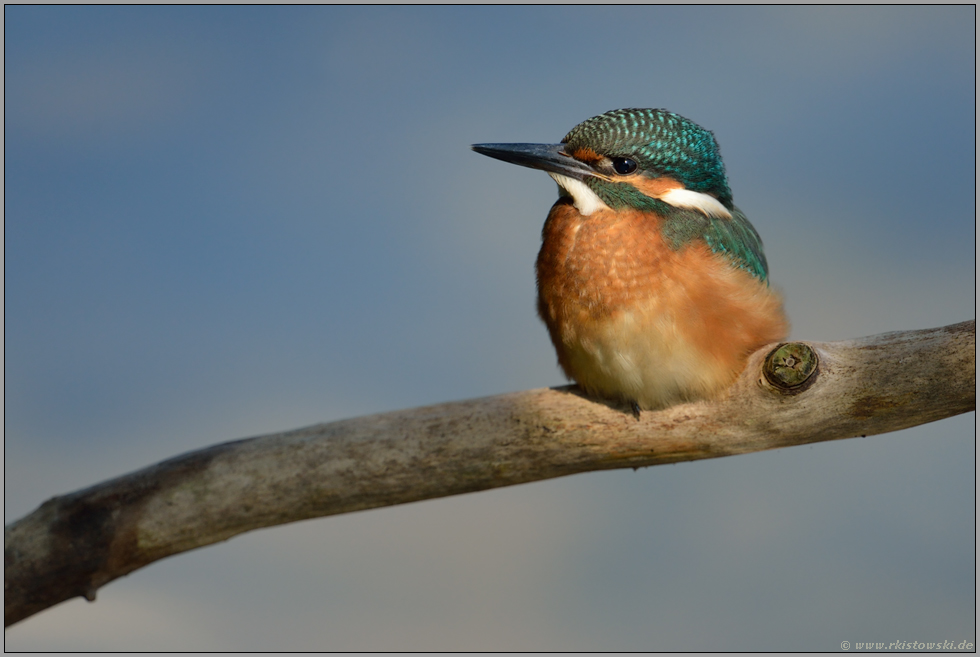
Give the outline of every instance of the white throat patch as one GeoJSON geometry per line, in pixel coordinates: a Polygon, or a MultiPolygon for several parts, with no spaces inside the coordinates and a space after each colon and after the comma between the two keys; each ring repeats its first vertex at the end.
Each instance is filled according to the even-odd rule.
{"type": "Polygon", "coordinates": [[[680,188],[670,190],[658,197],[663,201],[673,206],[698,210],[707,216],[727,219],[731,219],[731,214],[726,207],[711,195],[680,188]]]}
{"type": "Polygon", "coordinates": [[[563,189],[571,195],[574,200],[574,205],[581,215],[588,216],[598,210],[609,208],[587,185],[573,178],[548,171],[548,175],[552,177],[563,189]]]}

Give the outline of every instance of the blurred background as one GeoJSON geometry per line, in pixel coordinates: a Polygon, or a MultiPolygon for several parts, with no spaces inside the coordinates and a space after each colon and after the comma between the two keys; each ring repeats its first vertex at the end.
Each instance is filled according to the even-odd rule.
{"type": "MultiPolygon", "coordinates": [[[[784,291],[795,338],[825,341],[945,325],[975,317],[975,7],[841,8],[42,7],[6,6],[5,15],[5,177],[4,283],[5,523],[24,516],[48,498],[217,442],[394,409],[563,384],[546,331],[535,315],[533,262],[556,186],[545,174],[490,160],[467,149],[478,142],[556,142],[579,121],[617,107],[666,107],[715,131],[736,198],[766,241],[773,283],[784,291]]],[[[95,605],[76,598],[18,624],[5,634],[7,650],[838,650],[842,641],[975,641],[975,413],[893,434],[650,469],[603,472],[261,530],[153,564],[100,590],[95,605]]]]}

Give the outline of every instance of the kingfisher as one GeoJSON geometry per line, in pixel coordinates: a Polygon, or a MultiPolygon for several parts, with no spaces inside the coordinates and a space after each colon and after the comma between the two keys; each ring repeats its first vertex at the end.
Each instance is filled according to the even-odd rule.
{"type": "Polygon", "coordinates": [[[545,220],[536,267],[538,313],[546,325],[562,370],[590,395],[625,403],[639,419],[640,411],[661,409],[676,403],[720,398],[743,370],[750,354],[764,345],[784,339],[790,329],[779,294],[769,286],[769,273],[761,238],[746,216],[735,206],[717,143],[712,132],[667,109],[617,109],[579,123],[557,144],[473,144],[474,151],[510,163],[544,171],[559,184],[559,196],[545,220]]]}

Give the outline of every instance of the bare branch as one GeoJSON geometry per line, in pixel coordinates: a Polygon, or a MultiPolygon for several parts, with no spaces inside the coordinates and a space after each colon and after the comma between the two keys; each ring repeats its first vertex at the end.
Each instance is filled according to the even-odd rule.
{"type": "Polygon", "coordinates": [[[975,320],[936,329],[885,334],[853,341],[830,343],[798,343],[757,351],[724,401],[688,404],[643,414],[639,422],[627,410],[586,399],[575,388],[541,389],[363,417],[211,446],[71,494],[50,499],[33,513],[5,527],[5,626],[76,595],[93,600],[98,587],[163,557],[221,541],[253,529],[317,517],[523,483],[587,471],[651,465],[717,457],[893,431],[975,410],[975,320]]]}

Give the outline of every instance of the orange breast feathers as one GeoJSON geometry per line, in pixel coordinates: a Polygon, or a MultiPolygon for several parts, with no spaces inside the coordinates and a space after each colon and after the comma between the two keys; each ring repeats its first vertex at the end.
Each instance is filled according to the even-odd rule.
{"type": "Polygon", "coordinates": [[[661,236],[660,217],[651,212],[600,210],[584,218],[566,197],[553,206],[543,230],[543,244],[537,260],[538,308],[557,351],[559,364],[567,375],[593,395],[637,402],[642,409],[658,409],[677,402],[715,398],[722,394],[743,369],[748,355],[766,344],[784,339],[789,329],[779,294],[698,240],[675,250],[661,236]]]}

